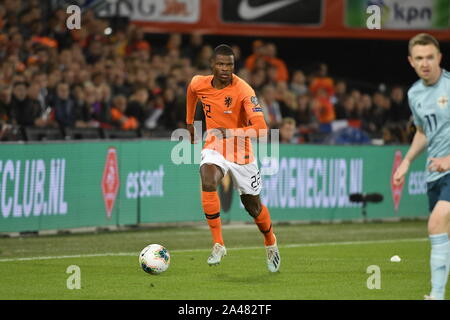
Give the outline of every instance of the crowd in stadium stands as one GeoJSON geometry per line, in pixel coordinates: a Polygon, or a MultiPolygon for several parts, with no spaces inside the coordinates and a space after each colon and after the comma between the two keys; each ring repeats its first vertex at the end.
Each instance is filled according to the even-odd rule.
{"type": "MultiPolygon", "coordinates": [[[[105,35],[110,22],[99,18],[90,10],[83,13],[81,29],[68,30],[66,26],[67,15],[64,8],[51,12],[42,7],[40,1],[4,0],[0,6],[0,140],[11,139],[10,130],[15,127],[62,128],[104,128],[122,130],[163,130],[167,132],[185,126],[185,90],[194,74],[210,74],[210,58],[213,49],[200,34],[192,34],[184,38],[179,34],[168,34],[166,45],[157,47],[148,41],[142,29],[132,23],[105,35]]],[[[383,92],[367,93],[348,86],[345,80],[332,78],[328,72],[328,67],[324,62],[313,74],[306,74],[301,70],[290,70],[289,63],[278,57],[276,44],[256,39],[252,44],[253,54],[243,58],[239,46],[233,46],[236,56],[236,74],[248,82],[255,90],[270,128],[280,128],[282,143],[298,143],[319,142],[318,138],[340,133],[345,142],[364,142],[378,136],[385,143],[407,143],[410,135],[410,114],[403,87],[397,86],[383,92]]]]}

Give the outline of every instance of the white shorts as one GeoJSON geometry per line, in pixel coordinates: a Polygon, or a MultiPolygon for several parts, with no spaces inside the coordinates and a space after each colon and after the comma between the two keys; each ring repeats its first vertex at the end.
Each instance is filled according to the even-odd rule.
{"type": "Polygon", "coordinates": [[[242,165],[226,160],[219,152],[209,149],[203,149],[201,153],[201,159],[200,167],[204,164],[214,164],[221,168],[224,176],[225,176],[229,171],[234,184],[240,195],[246,194],[251,195],[259,195],[262,187],[260,172],[256,160],[248,164],[242,165]]]}

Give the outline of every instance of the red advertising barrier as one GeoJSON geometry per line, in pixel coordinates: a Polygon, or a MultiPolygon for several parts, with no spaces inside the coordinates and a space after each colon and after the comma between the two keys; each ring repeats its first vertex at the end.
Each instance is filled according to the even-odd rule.
{"type": "Polygon", "coordinates": [[[419,32],[427,32],[432,34],[441,41],[450,41],[449,12],[450,0],[372,0],[367,2],[360,0],[280,0],[274,1],[260,0],[188,0],[154,1],[150,0],[131,0],[133,13],[128,16],[133,23],[144,27],[146,32],[179,32],[186,33],[197,32],[205,34],[228,35],[288,37],[343,38],[378,39],[408,39],[419,32]],[[383,10],[381,29],[370,29],[365,25],[371,14],[365,11],[372,2],[383,10]],[[435,15],[440,15],[444,22],[435,27],[435,15]],[[424,23],[423,19],[430,19],[430,24],[424,23]],[[145,14],[158,11],[159,15],[145,14]],[[396,20],[394,23],[385,19],[396,20]]]}

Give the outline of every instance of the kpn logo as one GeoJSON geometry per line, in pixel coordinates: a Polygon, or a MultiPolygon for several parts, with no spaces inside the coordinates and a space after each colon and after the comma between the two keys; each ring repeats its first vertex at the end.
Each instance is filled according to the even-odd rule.
{"type": "Polygon", "coordinates": [[[366,12],[367,16],[366,25],[368,29],[407,29],[430,28],[435,29],[446,28],[449,26],[448,15],[450,0],[368,0],[366,3],[366,12]]]}

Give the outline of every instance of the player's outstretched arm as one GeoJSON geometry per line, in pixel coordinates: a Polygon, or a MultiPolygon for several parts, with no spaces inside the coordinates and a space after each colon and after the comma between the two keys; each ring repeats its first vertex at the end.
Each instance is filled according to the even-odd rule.
{"type": "Polygon", "coordinates": [[[410,147],[407,153],[399,166],[394,174],[393,181],[395,185],[400,185],[404,183],[405,176],[409,169],[411,163],[418,155],[424,151],[427,145],[427,140],[426,136],[421,127],[417,127],[417,129],[410,147]]]}

